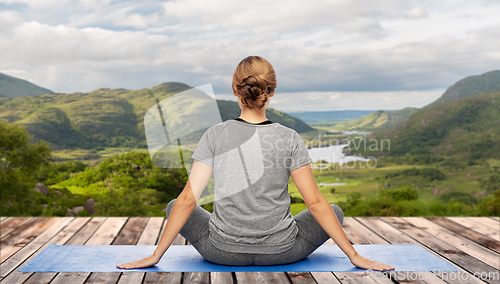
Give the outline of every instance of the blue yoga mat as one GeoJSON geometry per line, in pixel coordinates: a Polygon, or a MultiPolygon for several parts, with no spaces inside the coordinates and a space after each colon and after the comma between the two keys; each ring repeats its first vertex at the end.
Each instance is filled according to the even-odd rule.
{"type": "MultiPolygon", "coordinates": [[[[151,255],[157,246],[112,245],[108,246],[90,245],[57,245],[51,244],[18,271],[23,272],[303,272],[307,271],[316,272],[354,272],[366,270],[355,267],[337,245],[322,245],[304,260],[290,264],[271,266],[227,266],[214,264],[207,261],[190,245],[175,245],[170,247],[157,265],[149,268],[125,270],[116,268],[117,264],[133,261],[151,255]]],[[[396,271],[460,271],[456,268],[416,244],[372,244],[370,245],[353,245],[356,251],[361,255],[370,259],[392,265],[396,271]]]]}

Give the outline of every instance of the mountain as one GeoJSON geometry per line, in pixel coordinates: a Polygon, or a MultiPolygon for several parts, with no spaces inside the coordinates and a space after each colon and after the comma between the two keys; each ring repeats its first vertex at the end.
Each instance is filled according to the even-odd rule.
{"type": "MultiPolygon", "coordinates": [[[[432,103],[424,107],[425,108],[435,107],[443,103],[456,100],[470,96],[500,90],[500,70],[494,70],[481,75],[471,76],[462,79],[447,89],[441,97],[432,103]]],[[[337,124],[333,129],[341,131],[344,130],[355,130],[370,131],[388,129],[401,124],[408,120],[412,115],[418,111],[418,108],[412,108],[408,107],[401,110],[389,111],[380,111],[374,112],[365,117],[337,124]]]]}
{"type": "Polygon", "coordinates": [[[471,76],[462,79],[447,89],[443,95],[435,101],[424,107],[433,107],[443,103],[456,100],[473,95],[496,91],[500,91],[500,70],[494,70],[481,75],[471,76]]]}
{"type": "Polygon", "coordinates": [[[408,107],[400,110],[388,111],[380,110],[372,113],[367,116],[357,119],[345,122],[340,123],[334,126],[333,129],[341,131],[346,130],[354,130],[371,131],[375,130],[386,129],[399,125],[404,122],[408,120],[414,113],[418,111],[418,108],[408,107]]]}
{"type": "Polygon", "coordinates": [[[38,86],[25,80],[13,77],[0,73],[0,97],[15,98],[27,96],[38,96],[51,93],[55,93],[54,92],[44,88],[38,86]]]}
{"type": "MultiPolygon", "coordinates": [[[[146,147],[146,142],[144,126],[144,115],[157,101],[161,101],[177,93],[191,88],[187,84],[172,82],[159,85],[150,89],[146,88],[138,90],[100,88],[89,93],[57,93],[38,96],[19,97],[15,99],[5,98],[0,98],[0,118],[9,122],[21,124],[34,136],[34,140],[42,139],[50,143],[54,149],[71,148],[91,148],[101,146],[115,147],[119,146],[128,147],[146,147]]],[[[314,130],[303,121],[268,107],[266,114],[269,119],[294,129],[298,132],[304,132],[314,130]]],[[[241,112],[237,102],[220,100],[217,102],[223,121],[238,117],[241,112]]],[[[185,138],[193,141],[204,133],[199,131],[185,138]]]]}
{"type": "Polygon", "coordinates": [[[433,154],[452,155],[456,154],[465,158],[475,159],[484,158],[500,158],[500,91],[466,97],[458,100],[443,103],[431,108],[425,108],[418,111],[404,123],[391,129],[373,132],[367,139],[367,150],[362,149],[356,152],[361,154],[373,156],[381,156],[413,154],[417,155],[424,154],[433,154]],[[376,139],[379,149],[382,139],[387,139],[383,151],[375,150],[375,141],[369,139],[376,139]],[[371,144],[373,148],[369,149],[371,144]]]}

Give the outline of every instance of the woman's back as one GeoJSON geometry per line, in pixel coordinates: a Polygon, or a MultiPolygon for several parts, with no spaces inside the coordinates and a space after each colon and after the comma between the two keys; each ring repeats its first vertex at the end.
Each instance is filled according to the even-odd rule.
{"type": "Polygon", "coordinates": [[[209,223],[210,239],[214,245],[223,250],[235,252],[259,253],[263,252],[271,254],[284,251],[292,246],[298,230],[289,209],[290,199],[288,192],[288,183],[291,170],[311,162],[311,158],[303,141],[296,131],[278,123],[262,124],[254,124],[243,121],[233,120],[227,120],[208,129],[202,137],[192,157],[213,167],[213,175],[215,183],[215,193],[214,210],[209,223]]]}
{"type": "Polygon", "coordinates": [[[259,56],[249,56],[241,61],[234,72],[232,85],[234,95],[238,97],[238,104],[242,110],[240,118],[223,122],[209,128],[201,138],[191,158],[198,160],[194,163],[186,186],[177,199],[170,201],[166,209],[168,221],[157,248],[152,255],[137,261],[119,265],[120,268],[148,267],[157,263],[179,233],[186,238],[207,261],[224,265],[277,265],[295,262],[306,258],[329,238],[334,240],[355,265],[367,269],[394,269],[394,267],[362,257],[353,248],[342,229],[344,213],[339,206],[329,203],[319,190],[309,164],[312,160],[303,141],[296,131],[277,123],[266,123],[265,111],[277,85],[275,70],[268,61],[259,56]],[[308,208],[295,216],[291,215],[289,205],[288,182],[291,175],[308,208]],[[196,204],[201,193],[212,174],[215,181],[215,193],[214,210],[212,214],[196,204]],[[244,120],[264,122],[254,124],[244,120]]]}

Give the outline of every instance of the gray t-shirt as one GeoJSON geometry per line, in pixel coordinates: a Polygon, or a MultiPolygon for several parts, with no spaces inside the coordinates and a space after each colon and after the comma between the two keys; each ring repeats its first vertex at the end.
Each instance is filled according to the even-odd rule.
{"type": "Polygon", "coordinates": [[[285,251],[293,246],[298,230],[290,210],[290,197],[288,193],[288,182],[290,178],[290,171],[312,162],[310,155],[304,142],[297,132],[292,129],[275,122],[270,124],[256,124],[235,120],[228,120],[211,127],[203,134],[191,158],[213,166],[214,190],[215,194],[214,209],[209,222],[209,238],[216,247],[226,251],[244,253],[261,253],[272,254],[285,251]]]}

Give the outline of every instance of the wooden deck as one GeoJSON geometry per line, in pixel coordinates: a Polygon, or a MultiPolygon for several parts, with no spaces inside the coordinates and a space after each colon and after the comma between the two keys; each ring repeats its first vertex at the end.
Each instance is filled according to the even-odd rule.
{"type": "MultiPolygon", "coordinates": [[[[144,273],[23,273],[17,272],[20,268],[51,243],[63,245],[156,245],[167,220],[160,217],[145,218],[139,217],[88,217],[84,218],[62,217],[58,218],[30,217],[0,217],[1,248],[0,253],[1,263],[0,268],[2,283],[143,283],[314,283],[496,283],[500,283],[498,279],[500,266],[499,217],[444,217],[434,218],[412,217],[346,217],[343,226],[348,238],[355,244],[417,244],[460,269],[461,281],[437,275],[434,280],[430,277],[412,280],[403,280],[395,274],[396,279],[384,279],[378,275],[362,272],[341,273],[337,272],[285,273],[144,273]],[[472,276],[476,272],[482,273],[481,280],[472,276]]],[[[174,242],[175,245],[184,245],[187,241],[179,235],[174,242]]],[[[331,239],[326,244],[334,244],[331,239]]]]}

